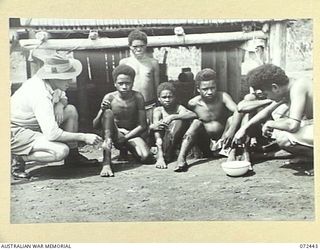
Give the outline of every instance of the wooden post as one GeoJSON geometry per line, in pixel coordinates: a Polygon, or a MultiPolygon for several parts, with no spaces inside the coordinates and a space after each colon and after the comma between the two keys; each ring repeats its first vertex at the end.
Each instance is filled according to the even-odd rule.
{"type": "Polygon", "coordinates": [[[269,47],[270,48],[269,53],[270,63],[274,64],[280,67],[285,70],[286,64],[286,55],[287,27],[287,23],[284,21],[278,21],[280,22],[275,22],[271,24],[270,30],[269,47]]]}

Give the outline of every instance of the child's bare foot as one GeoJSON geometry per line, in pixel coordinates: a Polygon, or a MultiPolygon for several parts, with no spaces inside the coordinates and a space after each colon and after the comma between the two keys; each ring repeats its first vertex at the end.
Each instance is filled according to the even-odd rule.
{"type": "Polygon", "coordinates": [[[162,159],[158,159],[155,165],[156,168],[161,169],[167,169],[167,166],[163,158],[162,159]]]}
{"type": "Polygon", "coordinates": [[[100,176],[103,177],[114,177],[114,175],[110,165],[103,165],[102,169],[100,173],[100,176]]]}
{"type": "Polygon", "coordinates": [[[176,169],[175,167],[174,172],[184,172],[188,171],[189,166],[188,165],[186,161],[184,160],[179,160],[178,158],[176,169]]]}

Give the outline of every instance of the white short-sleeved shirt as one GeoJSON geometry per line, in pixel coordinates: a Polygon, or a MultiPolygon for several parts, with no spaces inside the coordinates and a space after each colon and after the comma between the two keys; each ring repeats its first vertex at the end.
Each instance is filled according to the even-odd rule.
{"type": "Polygon", "coordinates": [[[15,125],[37,131],[41,130],[41,131],[48,140],[53,141],[57,139],[64,132],[58,125],[55,119],[54,110],[54,104],[58,102],[62,98],[66,98],[64,91],[58,90],[53,90],[49,84],[36,76],[35,76],[26,81],[22,85],[11,97],[11,123],[15,125]]]}

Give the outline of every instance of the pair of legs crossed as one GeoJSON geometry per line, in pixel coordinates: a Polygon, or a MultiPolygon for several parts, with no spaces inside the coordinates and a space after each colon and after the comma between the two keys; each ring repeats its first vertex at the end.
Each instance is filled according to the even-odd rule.
{"type": "Polygon", "coordinates": [[[101,119],[101,122],[104,135],[104,141],[102,145],[103,151],[103,166],[99,176],[105,177],[114,176],[111,166],[111,152],[113,142],[117,148],[119,149],[126,148],[136,157],[142,162],[147,161],[150,156],[150,150],[148,146],[144,140],[140,137],[136,137],[128,140],[121,143],[121,137],[124,137],[124,135],[115,123],[113,112],[109,109],[105,110],[101,119]]]}

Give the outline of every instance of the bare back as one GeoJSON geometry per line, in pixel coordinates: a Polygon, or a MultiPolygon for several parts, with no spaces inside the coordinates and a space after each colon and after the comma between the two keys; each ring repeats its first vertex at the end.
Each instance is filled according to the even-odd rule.
{"type": "Polygon", "coordinates": [[[290,98],[289,102],[290,110],[290,117],[297,119],[300,119],[304,117],[308,119],[313,119],[313,98],[312,79],[304,78],[300,79],[290,79],[290,98]]]}

